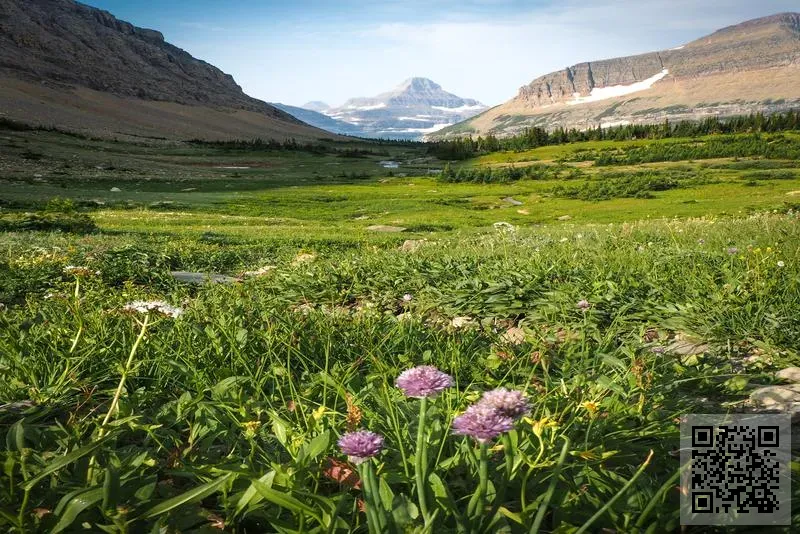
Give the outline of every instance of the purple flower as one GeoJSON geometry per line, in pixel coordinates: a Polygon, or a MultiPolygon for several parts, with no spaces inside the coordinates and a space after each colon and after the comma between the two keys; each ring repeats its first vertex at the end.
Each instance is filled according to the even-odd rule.
{"type": "Polygon", "coordinates": [[[484,393],[478,404],[485,405],[497,410],[502,414],[513,419],[517,419],[530,411],[530,406],[525,396],[521,391],[511,390],[502,387],[484,393]]]}
{"type": "Polygon", "coordinates": [[[383,436],[373,432],[365,430],[360,430],[353,432],[349,432],[342,435],[338,441],[338,445],[342,453],[346,454],[351,462],[357,465],[377,455],[383,450],[384,442],[383,436]]]}
{"type": "Polygon", "coordinates": [[[471,406],[463,413],[455,418],[452,425],[454,434],[470,436],[480,443],[484,443],[495,438],[501,434],[510,430],[513,428],[514,422],[512,418],[504,414],[499,410],[487,404],[478,403],[471,406]]]}
{"type": "Polygon", "coordinates": [[[590,304],[587,300],[584,299],[579,301],[576,305],[577,308],[583,311],[585,311],[589,309],[591,305],[590,304]]]}
{"type": "Polygon", "coordinates": [[[665,351],[665,347],[661,346],[655,346],[651,348],[651,352],[658,354],[663,354],[665,351]]]}
{"type": "Polygon", "coordinates": [[[396,381],[397,387],[401,389],[406,396],[420,398],[436,396],[437,394],[453,385],[453,378],[449,375],[440,371],[436,367],[430,366],[420,366],[406,370],[400,374],[396,381]]]}

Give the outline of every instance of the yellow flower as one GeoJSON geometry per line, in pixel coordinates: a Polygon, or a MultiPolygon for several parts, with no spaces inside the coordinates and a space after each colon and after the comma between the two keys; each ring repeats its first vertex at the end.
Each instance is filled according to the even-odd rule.
{"type": "Polygon", "coordinates": [[[771,247],[767,247],[766,250],[767,253],[771,253],[773,249],[771,247]]]}
{"type": "Polygon", "coordinates": [[[261,422],[257,420],[246,422],[241,424],[244,429],[244,436],[249,439],[251,439],[255,437],[261,425],[261,422]]]}
{"type": "Polygon", "coordinates": [[[599,406],[596,402],[590,401],[585,401],[580,404],[581,407],[585,409],[591,414],[593,414],[597,412],[599,408],[599,406]]]}

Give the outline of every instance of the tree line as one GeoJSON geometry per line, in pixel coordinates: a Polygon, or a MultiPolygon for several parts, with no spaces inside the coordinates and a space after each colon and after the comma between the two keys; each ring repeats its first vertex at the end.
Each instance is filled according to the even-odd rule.
{"type": "Polygon", "coordinates": [[[511,137],[499,138],[491,134],[475,138],[467,137],[428,143],[428,153],[442,160],[460,160],[467,159],[483,154],[500,151],[520,151],[545,146],[590,141],[601,141],[605,140],[624,141],[639,139],[661,139],[673,137],[692,137],[715,134],[772,132],[800,130],[800,110],[792,110],[787,112],[768,115],[758,113],[721,119],[717,117],[709,117],[700,121],[682,121],[672,124],[668,119],[659,124],[624,125],[605,128],[600,127],[584,130],[558,128],[552,131],[537,127],[528,128],[520,134],[511,137]]]}

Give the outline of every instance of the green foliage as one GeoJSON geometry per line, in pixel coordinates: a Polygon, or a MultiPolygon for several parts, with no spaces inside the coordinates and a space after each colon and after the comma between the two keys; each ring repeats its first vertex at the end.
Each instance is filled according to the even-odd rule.
{"type": "MultiPolygon", "coordinates": [[[[0,522],[9,531],[207,531],[219,525],[245,532],[286,531],[368,532],[357,501],[365,496],[334,444],[345,429],[363,427],[384,434],[388,448],[375,462],[376,501],[389,530],[423,529],[416,471],[419,401],[404,398],[393,384],[398,373],[416,364],[432,364],[453,375],[457,384],[429,404],[422,434],[427,452],[428,528],[438,531],[528,532],[535,522],[543,531],[589,529],[675,531],[679,521],[674,485],[679,463],[670,453],[678,446],[677,415],[708,410],[708,398],[718,410],[747,396],[742,382],[734,380],[754,353],[777,367],[797,357],[800,322],[794,303],[800,300],[800,237],[795,212],[721,220],[707,219],[507,231],[439,240],[412,253],[368,247],[317,250],[317,259],[296,263],[297,247],[280,250],[270,240],[225,243],[174,237],[153,243],[135,236],[1,235],[0,267],[15,280],[28,280],[28,294],[0,312],[0,463],[0,522]],[[451,420],[485,390],[500,386],[525,390],[534,410],[486,456],[486,491],[468,507],[479,485],[481,458],[473,441],[450,435],[451,420]],[[276,269],[234,285],[181,286],[169,278],[170,269],[254,269],[269,261],[276,269]],[[131,347],[142,328],[121,306],[136,299],[162,299],[186,308],[179,319],[158,318],[131,357],[131,347]],[[652,351],[680,335],[708,341],[711,349],[690,359],[652,351]],[[102,426],[124,369],[126,376],[117,412],[102,426]],[[63,272],[69,264],[89,267],[83,278],[63,272]],[[521,328],[521,338],[504,336],[510,326],[521,328]],[[583,298],[592,304],[585,313],[575,306],[583,298]],[[472,319],[456,327],[454,316],[472,319]]],[[[749,367],[751,382],[769,379],[749,367]]],[[[8,276],[0,276],[0,292],[8,291],[8,276]]]]}

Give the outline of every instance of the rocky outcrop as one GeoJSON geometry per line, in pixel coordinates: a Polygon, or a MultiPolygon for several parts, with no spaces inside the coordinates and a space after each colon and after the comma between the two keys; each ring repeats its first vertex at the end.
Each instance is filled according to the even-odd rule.
{"type": "Polygon", "coordinates": [[[230,75],[168,43],[160,32],[137,27],[127,22],[119,20],[110,13],[70,0],[0,0],[0,77],[8,77],[63,88],[82,87],[119,96],[155,101],[257,112],[288,123],[301,124],[297,119],[259,100],[247,96],[230,75]]]}
{"type": "Polygon", "coordinates": [[[539,77],[521,88],[515,98],[478,116],[429,135],[433,139],[453,136],[491,134],[502,136],[517,134],[530,127],[582,129],[618,125],[701,119],[710,116],[729,116],[757,112],[772,113],[800,107],[800,13],[784,13],[749,21],[722,29],[689,43],[667,50],[632,56],[582,63],[539,77]]]}

